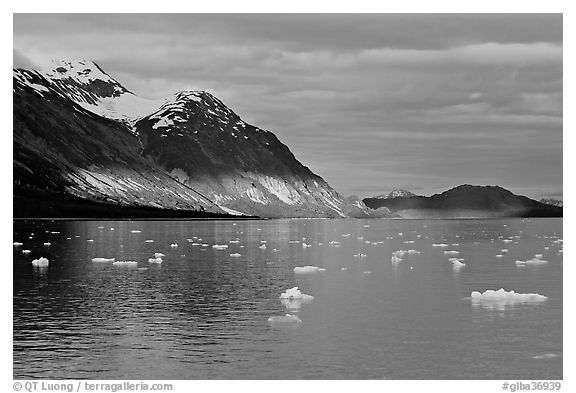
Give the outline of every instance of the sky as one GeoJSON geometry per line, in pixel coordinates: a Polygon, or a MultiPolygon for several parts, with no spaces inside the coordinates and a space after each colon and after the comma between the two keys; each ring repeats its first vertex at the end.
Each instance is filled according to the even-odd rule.
{"type": "Polygon", "coordinates": [[[542,197],[562,198],[562,133],[563,51],[561,14],[73,14],[14,14],[14,66],[30,67],[50,59],[83,58],[97,62],[105,71],[138,96],[156,98],[186,89],[210,91],[247,122],[273,132],[301,162],[344,195],[371,196],[402,188],[427,196],[461,184],[499,185],[516,193],[538,199],[542,197]]]}

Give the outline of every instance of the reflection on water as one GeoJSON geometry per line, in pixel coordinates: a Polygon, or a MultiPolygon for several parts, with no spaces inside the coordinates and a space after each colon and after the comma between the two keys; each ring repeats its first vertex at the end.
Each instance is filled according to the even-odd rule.
{"type": "Polygon", "coordinates": [[[317,220],[219,221],[32,221],[14,223],[14,241],[24,245],[14,247],[14,378],[169,379],[367,379],[562,379],[562,221],[558,219],[511,220],[317,220]],[[549,298],[541,303],[477,304],[470,299],[470,292],[502,288],[522,293],[539,293],[549,298]],[[311,303],[279,298],[281,293],[296,286],[315,298],[311,303]],[[288,313],[303,321],[296,326],[270,326],[267,319],[288,313]],[[514,261],[532,259],[536,253],[549,263],[518,267],[514,261]],[[315,266],[326,270],[308,274],[294,274],[294,267],[315,266]],[[138,264],[93,263],[92,258],[113,258],[138,264]],[[47,268],[33,268],[30,261],[44,256],[51,262],[47,268]],[[454,266],[445,251],[457,251],[464,265],[454,266]],[[148,263],[155,253],[163,253],[162,263],[148,263]],[[398,254],[402,258],[391,264],[392,252],[416,250],[398,254]]]}

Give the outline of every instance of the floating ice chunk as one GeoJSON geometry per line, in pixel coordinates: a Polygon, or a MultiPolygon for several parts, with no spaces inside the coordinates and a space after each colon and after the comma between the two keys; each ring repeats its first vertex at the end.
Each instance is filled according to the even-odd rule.
{"type": "Polygon", "coordinates": [[[541,258],[534,258],[524,261],[518,260],[515,262],[517,266],[518,265],[538,265],[547,264],[548,262],[548,261],[540,259],[541,258]]]}
{"type": "Polygon", "coordinates": [[[14,242],[13,245],[14,246],[18,247],[23,245],[23,243],[19,242],[14,242]]]}
{"type": "Polygon", "coordinates": [[[156,257],[154,258],[149,258],[148,261],[150,263],[155,263],[159,264],[164,262],[163,261],[161,257],[156,257]]]}
{"type": "Polygon", "coordinates": [[[440,243],[433,243],[432,246],[435,247],[448,247],[448,244],[440,243]]]}
{"type": "Polygon", "coordinates": [[[26,254],[31,253],[31,250],[25,249],[21,251],[23,252],[21,253],[26,254]]]}
{"type": "Polygon", "coordinates": [[[420,254],[421,252],[417,250],[411,249],[406,252],[409,254],[420,254]]]}
{"type": "Polygon", "coordinates": [[[503,253],[506,253],[510,250],[506,249],[501,249],[502,254],[503,253]]]}
{"type": "Polygon", "coordinates": [[[149,269],[145,267],[140,267],[142,268],[137,268],[138,271],[142,271],[149,270],[149,269]]]}
{"type": "Polygon", "coordinates": [[[359,236],[358,238],[357,236],[357,240],[362,240],[365,238],[363,236],[359,236]]]}
{"type": "Polygon", "coordinates": [[[123,266],[135,266],[139,263],[136,261],[116,261],[112,263],[114,264],[112,265],[123,266]]]}
{"type": "Polygon", "coordinates": [[[363,271],[363,274],[371,274],[371,271],[363,271]]]}
{"type": "Polygon", "coordinates": [[[129,232],[134,233],[141,233],[141,230],[132,230],[129,232]]]}
{"type": "Polygon", "coordinates": [[[509,243],[513,241],[510,239],[502,239],[502,242],[507,243],[509,243]]]}
{"type": "Polygon", "coordinates": [[[114,262],[115,260],[115,258],[111,258],[95,257],[97,258],[92,258],[91,262],[114,262]]]}
{"type": "Polygon", "coordinates": [[[501,254],[494,255],[498,258],[502,258],[504,256],[502,254],[501,254]]]}
{"type": "Polygon", "coordinates": [[[293,326],[300,325],[302,322],[298,317],[290,314],[286,314],[285,316],[275,316],[268,318],[268,323],[273,326],[284,326],[282,325],[293,326]]]}
{"type": "Polygon", "coordinates": [[[275,248],[271,251],[274,252],[279,252],[280,250],[275,248]]]}
{"type": "Polygon", "coordinates": [[[460,243],[452,243],[451,246],[455,246],[455,247],[460,245],[458,244],[460,243]]]}
{"type": "Polygon", "coordinates": [[[357,258],[362,259],[367,257],[367,255],[362,253],[357,254],[353,255],[353,256],[357,258]]]}
{"type": "Polygon", "coordinates": [[[218,250],[224,250],[228,249],[228,245],[220,245],[216,244],[212,246],[213,249],[218,250]]]}
{"type": "Polygon", "coordinates": [[[153,243],[154,241],[155,240],[147,239],[149,240],[145,240],[145,243],[153,243]]]}
{"type": "Polygon", "coordinates": [[[262,244],[259,248],[259,249],[264,250],[266,250],[267,247],[266,244],[262,244]]]}
{"type": "Polygon", "coordinates": [[[349,269],[346,267],[341,267],[340,271],[341,270],[342,271],[346,271],[349,269]]]}
{"type": "Polygon", "coordinates": [[[87,242],[94,242],[94,240],[92,239],[87,239],[87,242]]]}
{"type": "Polygon", "coordinates": [[[392,255],[391,259],[391,263],[393,264],[397,264],[403,260],[395,255],[392,255]]]}
{"type": "Polygon", "coordinates": [[[41,257],[38,259],[34,259],[32,262],[32,266],[37,267],[48,267],[49,265],[49,261],[47,258],[41,257]]]}
{"type": "Polygon", "coordinates": [[[289,243],[294,244],[301,242],[298,240],[291,240],[293,241],[289,241],[289,243]]]}
{"type": "Polygon", "coordinates": [[[369,225],[364,225],[364,228],[368,228],[371,226],[369,225]]]}
{"type": "Polygon", "coordinates": [[[501,308],[507,305],[512,305],[518,303],[530,303],[541,302],[547,300],[547,297],[536,293],[528,293],[524,294],[513,291],[506,291],[502,288],[496,291],[492,290],[487,290],[483,293],[476,291],[471,292],[471,299],[473,303],[480,304],[488,304],[490,308],[495,308],[491,306],[496,306],[496,308],[501,308]]]}
{"type": "Polygon", "coordinates": [[[349,237],[352,235],[349,233],[347,234],[342,234],[342,237],[349,237]]]}
{"type": "Polygon", "coordinates": [[[393,256],[397,256],[397,257],[401,258],[408,252],[404,250],[397,250],[392,253],[393,256]]]}
{"type": "Polygon", "coordinates": [[[234,253],[230,254],[230,257],[241,257],[241,254],[237,253],[234,253]]]}
{"type": "Polygon", "coordinates": [[[266,243],[268,241],[264,240],[259,241],[262,243],[266,243]]]}
{"type": "Polygon", "coordinates": [[[458,255],[459,253],[459,251],[453,250],[447,250],[449,251],[444,251],[444,254],[451,255],[458,255]]]}
{"type": "Polygon", "coordinates": [[[558,355],[553,353],[545,353],[547,354],[537,355],[532,357],[532,359],[552,359],[558,357],[558,355]]]}
{"type": "Polygon", "coordinates": [[[536,254],[535,253],[534,258],[539,259],[543,258],[543,254],[536,254]]]}
{"type": "Polygon", "coordinates": [[[45,246],[49,246],[52,244],[50,242],[46,242],[42,244],[45,246]]]}
{"type": "Polygon", "coordinates": [[[306,301],[310,301],[314,299],[314,297],[310,295],[304,294],[297,288],[299,287],[292,287],[294,288],[287,289],[285,292],[280,295],[280,299],[296,299],[306,301]]]}
{"type": "Polygon", "coordinates": [[[310,274],[324,271],[327,269],[317,267],[315,266],[306,266],[302,267],[295,267],[294,269],[294,273],[299,274],[310,274]]]}
{"type": "Polygon", "coordinates": [[[170,247],[173,248],[177,248],[178,246],[178,244],[177,243],[174,243],[170,244],[170,247]]]}
{"type": "Polygon", "coordinates": [[[460,268],[466,265],[466,264],[461,261],[464,259],[458,258],[449,258],[450,262],[452,262],[454,268],[460,268]]]}
{"type": "Polygon", "coordinates": [[[302,243],[302,247],[305,248],[311,247],[312,245],[304,243],[302,243]]]}
{"type": "Polygon", "coordinates": [[[160,258],[166,256],[163,253],[157,252],[155,254],[154,252],[154,257],[156,258],[160,258]]]}
{"type": "Polygon", "coordinates": [[[340,242],[336,241],[331,241],[328,243],[331,247],[332,246],[340,245],[340,242]]]}
{"type": "Polygon", "coordinates": [[[407,241],[403,241],[403,243],[408,244],[412,244],[416,242],[412,240],[405,240],[407,241]]]}
{"type": "Polygon", "coordinates": [[[229,243],[232,244],[237,244],[241,242],[238,240],[230,240],[229,243]]]}

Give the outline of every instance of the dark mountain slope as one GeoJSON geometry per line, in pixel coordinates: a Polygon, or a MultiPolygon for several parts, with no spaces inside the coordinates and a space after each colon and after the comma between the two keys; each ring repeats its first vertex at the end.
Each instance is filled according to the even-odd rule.
{"type": "Polygon", "coordinates": [[[546,205],[523,196],[518,196],[503,188],[496,186],[481,186],[463,185],[429,197],[419,196],[404,198],[383,199],[369,198],[364,199],[364,203],[369,207],[374,209],[382,207],[386,207],[404,217],[562,217],[562,208],[546,205]]]}

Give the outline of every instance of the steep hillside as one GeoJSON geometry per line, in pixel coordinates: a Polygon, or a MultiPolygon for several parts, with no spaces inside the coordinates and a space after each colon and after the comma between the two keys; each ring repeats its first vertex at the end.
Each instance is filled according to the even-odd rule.
{"type": "Polygon", "coordinates": [[[496,186],[482,186],[462,185],[439,194],[428,197],[420,196],[387,199],[367,198],[363,200],[367,206],[374,209],[386,207],[391,211],[407,218],[449,217],[562,217],[562,208],[543,204],[523,196],[518,196],[503,188],[496,186]]]}

